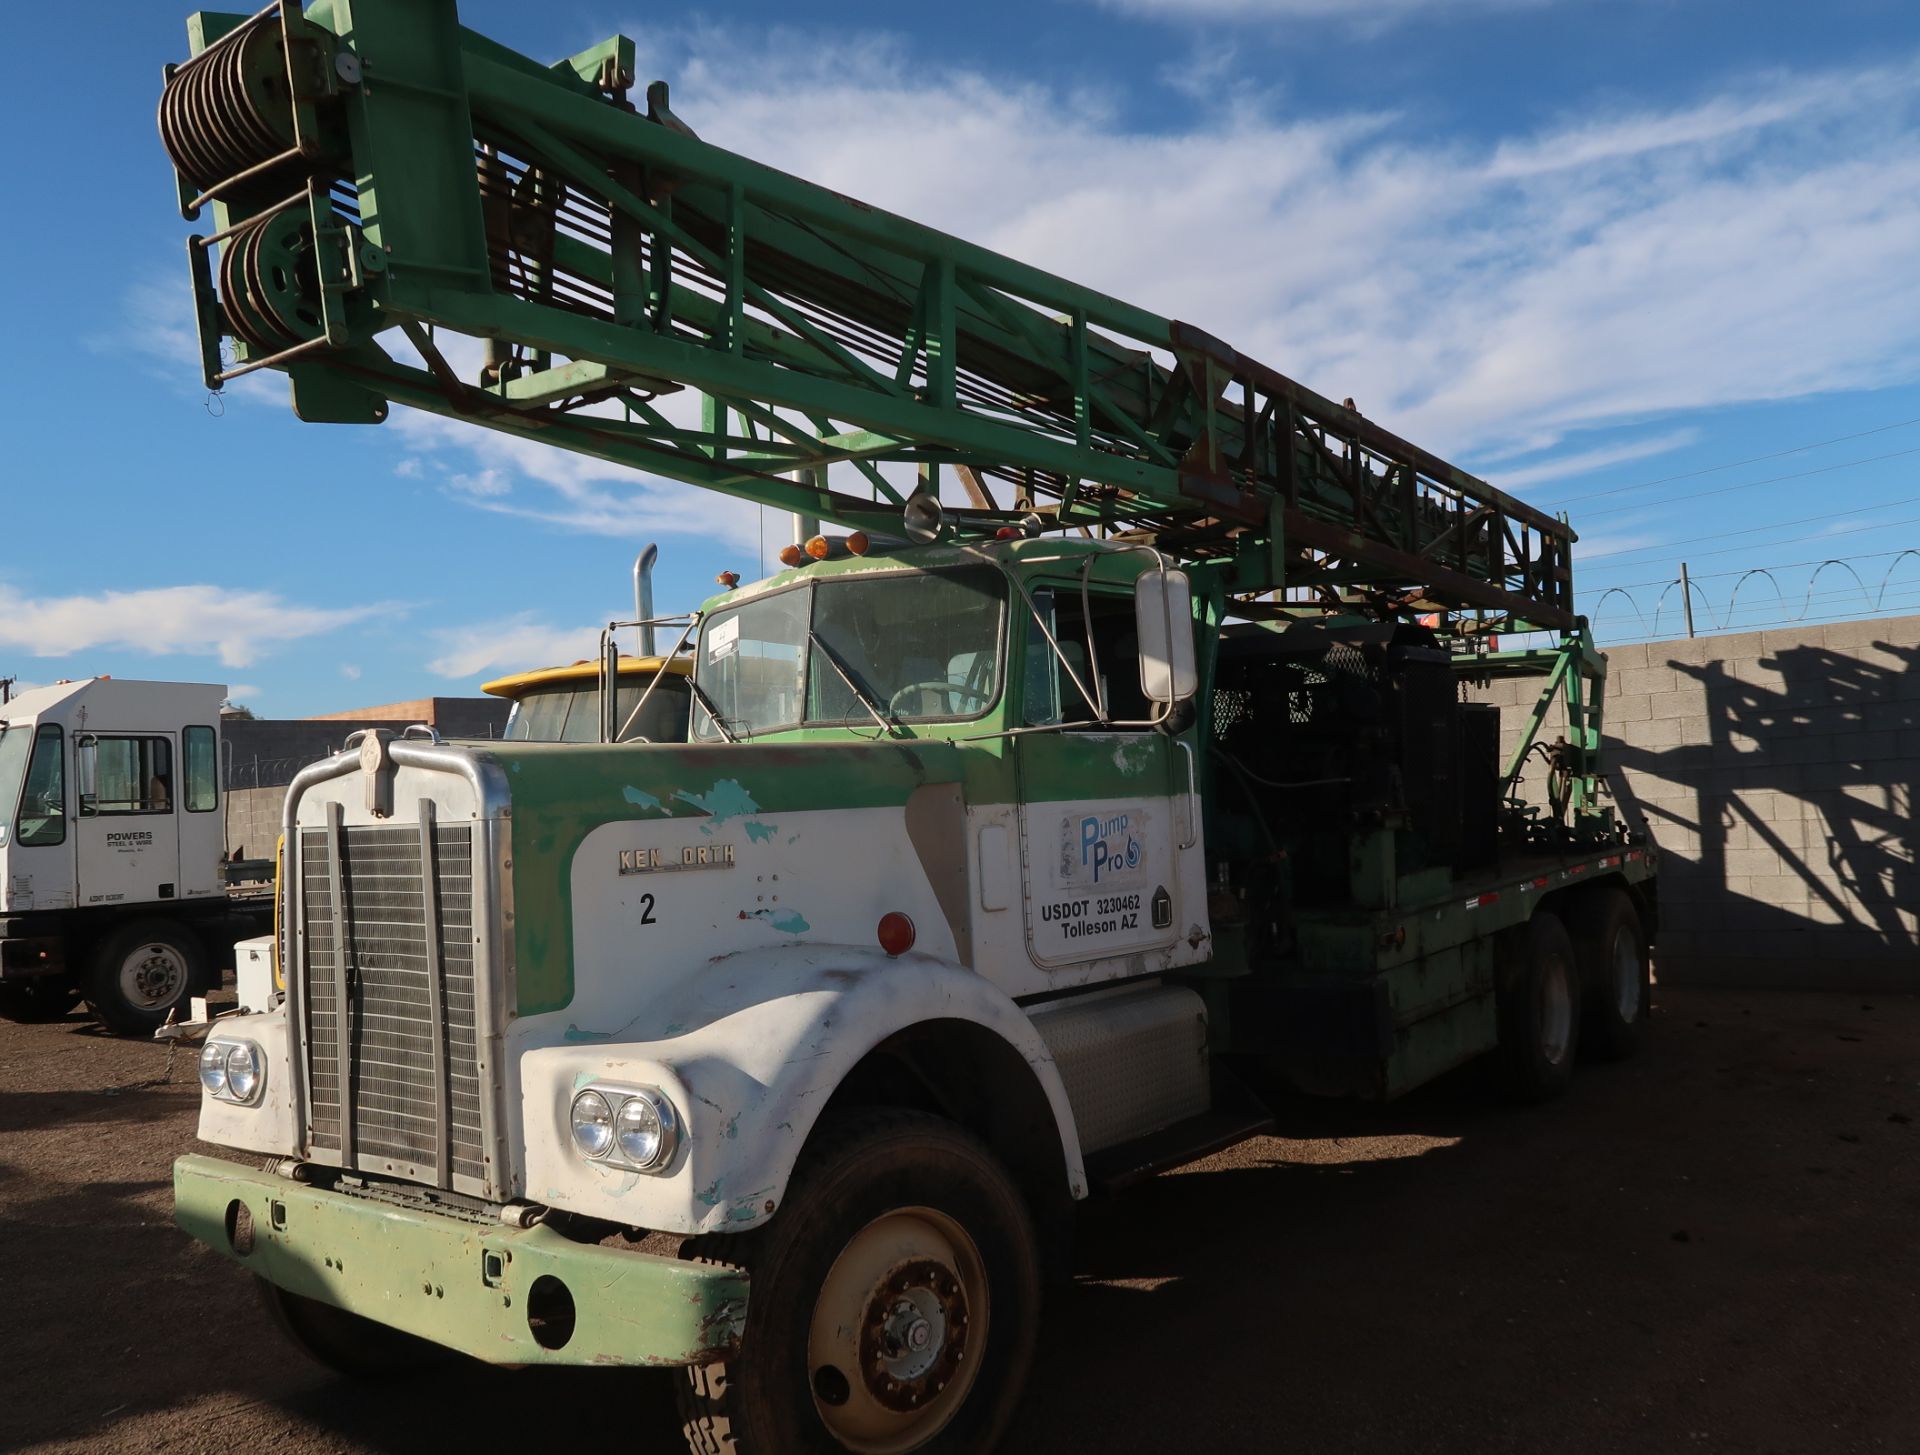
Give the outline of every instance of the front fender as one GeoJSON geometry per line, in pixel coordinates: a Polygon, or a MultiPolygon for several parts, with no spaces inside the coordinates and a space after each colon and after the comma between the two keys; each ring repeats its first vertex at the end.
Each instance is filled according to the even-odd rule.
{"type": "Polygon", "coordinates": [[[1026,1014],[997,987],[967,969],[925,955],[890,956],[866,946],[779,946],[724,957],[648,1008],[644,1027],[656,1038],[631,1039],[637,1025],[605,1037],[528,1049],[520,1059],[526,1197],[569,1211],[649,1229],[686,1234],[745,1230],[765,1220],[779,1206],[803,1145],[833,1092],[868,1052],[901,1030],[933,1020],[969,1021],[999,1036],[1027,1062],[1053,1113],[1072,1197],[1085,1195],[1084,1173],[1071,1108],[1053,1060],[1026,1014]],[[643,1174],[589,1162],[575,1151],[569,1129],[569,1106],[575,1091],[597,1080],[652,1085],[672,1098],[684,1121],[681,1147],[662,1174],[643,1174]]]}

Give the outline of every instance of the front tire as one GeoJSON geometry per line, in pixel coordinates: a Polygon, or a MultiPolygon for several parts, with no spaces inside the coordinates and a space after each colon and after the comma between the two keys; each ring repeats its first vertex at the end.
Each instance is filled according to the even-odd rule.
{"type": "Polygon", "coordinates": [[[360,1379],[388,1379],[413,1371],[445,1357],[446,1351],[429,1342],[364,1317],[286,1290],[256,1275],[256,1288],[275,1325],[307,1356],[337,1373],[360,1379]]]}
{"type": "Polygon", "coordinates": [[[1041,1293],[1037,1240],[1027,1207],[1003,1166],[976,1138],[944,1119],[916,1112],[871,1109],[824,1121],[792,1181],[785,1205],[771,1221],[747,1234],[693,1239],[685,1254],[743,1266],[751,1278],[741,1355],[688,1371],[678,1389],[685,1436],[694,1455],[823,1455],[848,1451],[861,1455],[984,1455],[1000,1441],[1011,1421],[1033,1357],[1041,1293]]]}
{"type": "Polygon", "coordinates": [[[1497,995],[1499,1043],[1497,1053],[1504,1093],[1511,1099],[1523,1103],[1543,1102],[1563,1093],[1571,1078],[1580,1029],[1581,998],[1578,961],[1571,937],[1560,918],[1548,910],[1538,910],[1516,936],[1519,963],[1512,965],[1497,995]]]}
{"type": "Polygon", "coordinates": [[[158,919],[132,922],[110,933],[95,949],[86,997],[95,1015],[106,1028],[121,1036],[150,1036],[176,1008],[184,1011],[195,989],[206,982],[206,956],[198,938],[180,925],[158,919]]]}
{"type": "Polygon", "coordinates": [[[47,1023],[64,1019],[80,1001],[82,995],[63,975],[23,981],[0,982],[0,1019],[24,1024],[47,1023]]]}

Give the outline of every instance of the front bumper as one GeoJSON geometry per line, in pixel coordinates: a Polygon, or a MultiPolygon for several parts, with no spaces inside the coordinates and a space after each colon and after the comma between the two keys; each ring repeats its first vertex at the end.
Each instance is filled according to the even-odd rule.
{"type": "Polygon", "coordinates": [[[709,1362],[736,1351],[746,1315],[747,1275],[740,1270],[573,1242],[544,1226],[520,1231],[498,1223],[475,1223],[337,1193],[209,1157],[185,1156],[175,1162],[175,1221],[184,1231],[281,1287],[496,1364],[684,1365],[709,1362]],[[556,1279],[572,1298],[572,1332],[558,1348],[551,1320],[538,1340],[528,1320],[531,1289],[542,1278],[556,1279]],[[242,1255],[234,1243],[238,1204],[251,1217],[251,1249],[242,1255]]]}

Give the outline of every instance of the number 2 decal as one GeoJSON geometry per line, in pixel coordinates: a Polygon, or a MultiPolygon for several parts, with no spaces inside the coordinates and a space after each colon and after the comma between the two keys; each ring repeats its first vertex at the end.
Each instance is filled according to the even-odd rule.
{"type": "Polygon", "coordinates": [[[641,894],[642,914],[640,921],[641,925],[651,925],[656,923],[653,912],[655,905],[655,899],[653,894],[649,892],[641,894]]]}

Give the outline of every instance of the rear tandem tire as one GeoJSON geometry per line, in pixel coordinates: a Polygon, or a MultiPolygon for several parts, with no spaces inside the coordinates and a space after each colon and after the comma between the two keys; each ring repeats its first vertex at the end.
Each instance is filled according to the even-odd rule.
{"type": "Polygon", "coordinates": [[[287,1290],[256,1276],[256,1288],[275,1325],[307,1356],[338,1373],[354,1378],[378,1380],[396,1377],[417,1370],[447,1357],[449,1352],[439,1346],[383,1324],[287,1290]]]}
{"type": "Polygon", "coordinates": [[[64,974],[32,980],[0,982],[0,1019],[25,1024],[54,1022],[65,1018],[81,1000],[81,993],[64,974]]]}
{"type": "Polygon", "coordinates": [[[1581,1000],[1578,957],[1565,925],[1554,912],[1539,909],[1516,935],[1519,963],[1512,966],[1496,996],[1499,1042],[1496,1052],[1503,1092],[1511,1100],[1528,1104],[1546,1101],[1563,1093],[1571,1077],[1581,1024],[1581,1000]]]}
{"type": "Polygon", "coordinates": [[[1650,1010],[1650,963],[1646,933],[1633,899],[1624,891],[1610,886],[1590,890],[1576,904],[1570,918],[1579,960],[1583,997],[1583,1045],[1602,1059],[1619,1060],[1638,1054],[1644,1042],[1650,1010]]]}
{"type": "Polygon", "coordinates": [[[747,1233],[691,1239],[681,1256],[743,1266],[752,1278],[741,1353],[722,1362],[687,1368],[678,1387],[684,1434],[693,1455],[818,1455],[848,1451],[916,1451],[928,1455],[984,1455],[999,1444],[1010,1424],[1035,1351],[1041,1289],[1037,1241],[1029,1211],[1004,1167],[979,1140],[948,1120],[909,1110],[871,1109],[833,1116],[816,1130],[776,1217],[747,1233]]]}
{"type": "Polygon", "coordinates": [[[192,996],[206,984],[206,954],[197,936],[181,925],[161,918],[130,922],[108,934],[95,948],[85,996],[99,1021],[114,1034],[131,1037],[148,1036],[165,1023],[171,1010],[186,1011],[192,996]]]}

